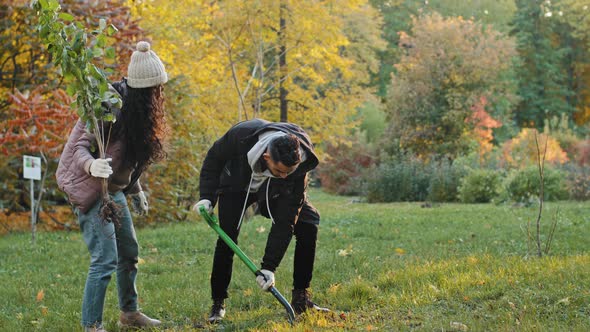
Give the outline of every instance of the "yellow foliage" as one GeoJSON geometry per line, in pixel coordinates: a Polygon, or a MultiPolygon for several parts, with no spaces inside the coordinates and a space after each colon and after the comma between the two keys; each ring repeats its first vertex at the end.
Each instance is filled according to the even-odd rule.
{"type": "Polygon", "coordinates": [[[504,143],[502,147],[503,161],[507,167],[521,168],[537,164],[539,156],[542,159],[545,153],[545,162],[551,164],[563,164],[568,161],[567,153],[562,150],[557,140],[545,134],[538,133],[537,129],[524,128],[516,137],[504,143]]]}
{"type": "MultiPolygon", "coordinates": [[[[234,123],[256,117],[279,121],[278,91],[281,72],[278,67],[278,56],[280,52],[279,25],[280,9],[279,2],[268,0],[249,2],[234,0],[215,2],[200,0],[169,1],[165,0],[135,1],[128,2],[134,16],[141,19],[140,24],[152,36],[154,48],[165,62],[170,76],[181,84],[182,110],[178,109],[180,103],[174,103],[174,111],[182,114],[178,129],[198,135],[204,135],[209,142],[218,137],[234,123]]],[[[365,87],[369,80],[369,71],[364,62],[370,62],[373,70],[377,70],[369,55],[359,55],[360,49],[373,49],[383,47],[384,43],[379,38],[379,15],[365,0],[316,2],[285,0],[287,24],[284,37],[287,64],[282,73],[284,77],[283,86],[288,92],[288,121],[297,123],[309,131],[314,142],[344,138],[357,123],[351,120],[370,91],[365,87]],[[351,42],[347,36],[352,33],[371,37],[363,47],[351,42]]]]}

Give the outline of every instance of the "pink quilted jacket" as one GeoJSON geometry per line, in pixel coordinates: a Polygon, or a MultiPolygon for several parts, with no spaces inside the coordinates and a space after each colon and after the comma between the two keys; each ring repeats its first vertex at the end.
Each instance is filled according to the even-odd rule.
{"type": "MultiPolygon", "coordinates": [[[[90,152],[91,145],[95,140],[94,136],[86,132],[85,125],[82,121],[78,120],[69,137],[61,156],[56,173],[57,183],[60,189],[66,193],[71,203],[79,209],[82,213],[86,213],[96,202],[100,198],[101,192],[101,179],[92,176],[88,173],[91,162],[95,159],[90,152]]],[[[129,184],[132,171],[122,166],[123,154],[123,143],[119,140],[115,140],[115,142],[112,137],[106,152],[107,158],[113,158],[111,165],[113,169],[113,173],[109,178],[109,192],[115,192],[124,188],[129,184]]],[[[137,181],[134,186],[129,192],[136,193],[142,189],[137,181]]]]}

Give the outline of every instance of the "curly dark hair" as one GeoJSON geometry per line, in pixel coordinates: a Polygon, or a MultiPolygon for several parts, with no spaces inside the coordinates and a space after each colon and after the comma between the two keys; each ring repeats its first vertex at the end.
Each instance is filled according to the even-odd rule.
{"type": "Polygon", "coordinates": [[[120,113],[113,127],[114,136],[125,141],[125,167],[134,168],[139,171],[144,171],[149,165],[165,158],[167,154],[164,149],[163,140],[167,130],[164,111],[164,100],[163,85],[145,88],[134,88],[127,86],[127,94],[124,99],[123,105],[120,113]]]}
{"type": "Polygon", "coordinates": [[[284,165],[289,167],[297,164],[301,162],[301,155],[299,150],[300,146],[300,142],[296,136],[292,134],[281,136],[274,139],[270,142],[268,147],[270,155],[273,161],[278,162],[282,162],[284,165]]]}

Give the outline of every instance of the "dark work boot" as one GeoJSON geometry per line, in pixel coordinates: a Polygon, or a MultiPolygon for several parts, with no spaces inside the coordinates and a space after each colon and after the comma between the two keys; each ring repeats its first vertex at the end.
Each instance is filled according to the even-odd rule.
{"type": "Polygon", "coordinates": [[[214,299],[213,302],[208,320],[211,323],[217,323],[224,319],[225,314],[225,310],[224,299],[214,299]]]}
{"type": "Polygon", "coordinates": [[[311,295],[307,289],[294,289],[292,292],[292,299],[291,304],[296,314],[301,314],[309,309],[319,312],[330,312],[329,308],[324,308],[320,307],[311,301],[311,295]]]}

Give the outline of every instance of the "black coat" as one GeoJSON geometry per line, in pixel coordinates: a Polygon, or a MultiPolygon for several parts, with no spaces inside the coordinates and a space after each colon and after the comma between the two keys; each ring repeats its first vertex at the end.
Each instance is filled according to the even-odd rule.
{"type": "MultiPolygon", "coordinates": [[[[252,171],[247,159],[247,153],[258,141],[258,136],[265,131],[274,130],[296,135],[299,139],[301,147],[306,151],[307,158],[295,171],[284,179],[272,178],[269,195],[275,198],[277,194],[288,192],[292,194],[292,200],[302,205],[305,186],[305,177],[307,173],[315,168],[319,162],[310,139],[306,132],[295,124],[279,122],[275,123],[260,119],[254,119],[238,123],[228,130],[225,135],[216,141],[206,155],[200,174],[200,199],[208,199],[215,205],[218,194],[225,191],[234,192],[247,191],[252,171]]],[[[266,195],[262,187],[258,194],[261,199],[266,195]]]]}
{"type": "MultiPolygon", "coordinates": [[[[249,187],[252,171],[246,155],[258,141],[259,134],[269,130],[276,130],[295,135],[299,139],[301,147],[305,150],[307,159],[299,165],[295,171],[285,178],[271,178],[268,196],[265,183],[259,189],[256,195],[261,207],[265,205],[267,196],[270,201],[269,205],[275,222],[271,228],[268,239],[262,264],[262,268],[274,271],[279,264],[288,246],[305,200],[307,173],[315,168],[319,163],[309,136],[299,126],[288,123],[274,123],[259,119],[253,119],[236,124],[223,136],[215,142],[206,155],[200,174],[200,199],[209,199],[215,206],[219,194],[223,192],[246,192],[249,187]]],[[[261,213],[268,218],[266,209],[260,208],[261,213]]],[[[236,209],[242,209],[240,204],[236,209]]]]}

